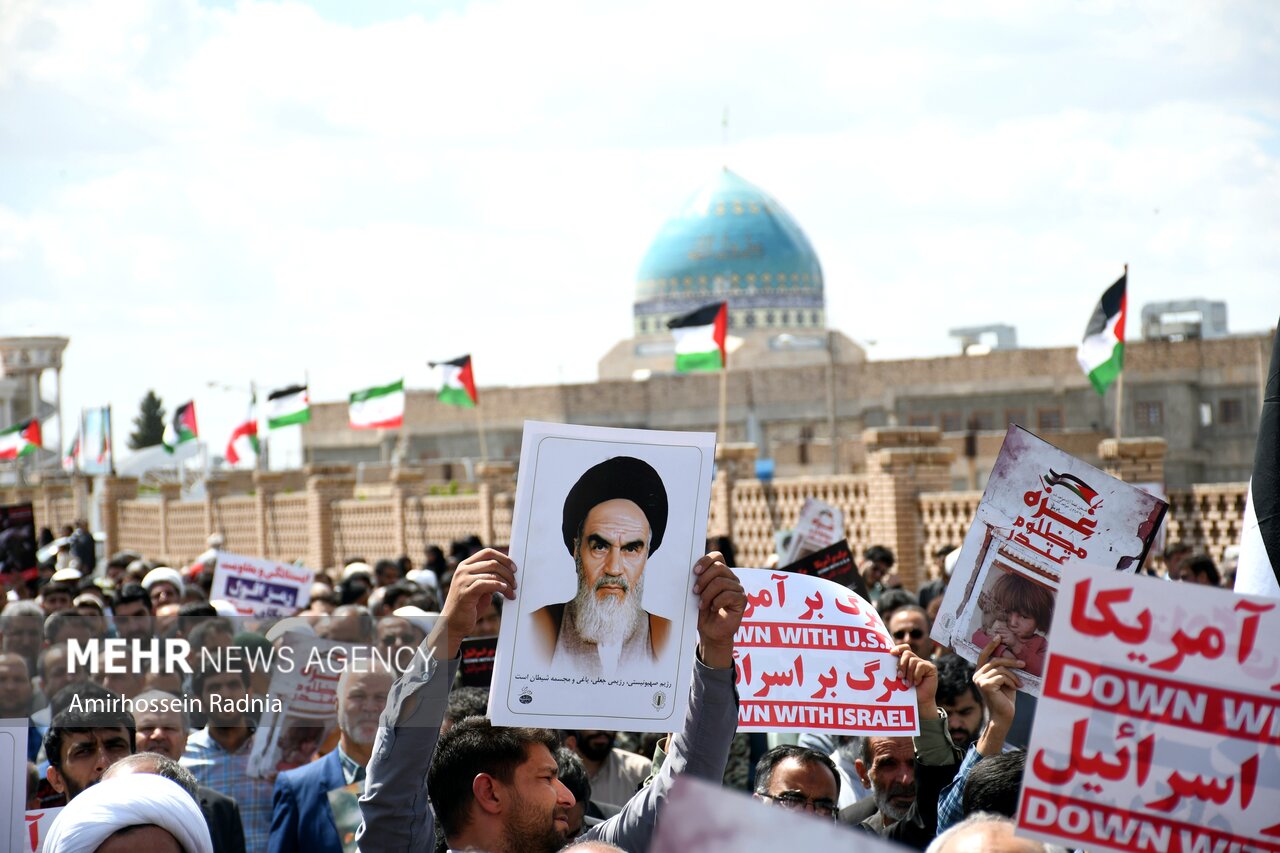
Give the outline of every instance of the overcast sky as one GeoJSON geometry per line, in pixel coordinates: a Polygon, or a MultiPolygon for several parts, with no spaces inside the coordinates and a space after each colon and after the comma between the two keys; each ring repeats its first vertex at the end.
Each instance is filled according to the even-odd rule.
{"type": "Polygon", "coordinates": [[[351,390],[404,376],[412,388],[431,384],[425,361],[472,352],[480,386],[594,380],[598,358],[629,333],[636,267],[659,226],[724,163],[777,198],[807,232],[823,263],[830,324],[870,346],[873,359],[953,353],[949,327],[996,322],[1013,324],[1024,347],[1075,344],[1100,293],[1130,263],[1130,311],[1152,300],[1205,297],[1227,300],[1232,332],[1272,327],[1280,309],[1280,3],[964,2],[921,3],[500,0],[493,2],[256,2],[0,0],[0,334],[66,334],[64,408],[112,402],[119,446],[148,387],[172,405],[194,396],[205,436],[219,449],[247,401],[206,383],[281,385],[310,377],[313,400],[343,399],[351,390]],[[721,117],[729,107],[729,146],[722,143],[721,117]]]}

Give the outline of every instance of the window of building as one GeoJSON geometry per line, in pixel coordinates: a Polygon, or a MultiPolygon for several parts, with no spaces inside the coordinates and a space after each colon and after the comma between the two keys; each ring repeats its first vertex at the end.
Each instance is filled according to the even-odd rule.
{"type": "Polygon", "coordinates": [[[1003,428],[1010,424],[1025,425],[1026,421],[1025,414],[1025,410],[1021,409],[1006,409],[1005,412],[1003,428]]]}
{"type": "Polygon", "coordinates": [[[982,431],[987,431],[996,429],[994,413],[988,410],[979,410],[971,413],[969,422],[970,428],[982,431]]]}
{"type": "Polygon", "coordinates": [[[1052,409],[1041,409],[1037,410],[1037,429],[1041,431],[1060,430],[1063,428],[1063,417],[1061,408],[1054,408],[1052,409]]]}
{"type": "Polygon", "coordinates": [[[770,311],[766,313],[765,321],[766,325],[770,326],[774,325],[775,317],[774,312],[770,311]]]}
{"type": "Polygon", "coordinates": [[[1219,401],[1219,421],[1224,425],[1240,423],[1243,419],[1243,400],[1236,398],[1227,398],[1219,401]]]}
{"type": "Polygon", "coordinates": [[[963,421],[960,412],[944,412],[941,416],[941,427],[943,432],[957,432],[963,430],[963,421]]]}
{"type": "Polygon", "coordinates": [[[748,327],[754,327],[756,324],[756,317],[754,312],[747,312],[745,318],[745,325],[748,327]]]}
{"type": "Polygon", "coordinates": [[[912,414],[908,416],[908,425],[912,427],[929,427],[934,425],[934,417],[930,414],[912,414]]]}
{"type": "Polygon", "coordinates": [[[1209,403],[1201,403],[1199,407],[1200,423],[1202,427],[1210,427],[1213,423],[1213,406],[1209,403]]]}
{"type": "Polygon", "coordinates": [[[1135,401],[1134,406],[1134,421],[1137,428],[1146,427],[1150,428],[1161,427],[1163,423],[1163,407],[1161,402],[1155,401],[1135,401]]]}

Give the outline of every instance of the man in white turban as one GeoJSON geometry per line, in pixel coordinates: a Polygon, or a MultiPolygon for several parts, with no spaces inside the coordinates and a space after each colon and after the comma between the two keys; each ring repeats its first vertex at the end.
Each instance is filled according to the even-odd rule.
{"type": "Polygon", "coordinates": [[[68,803],[49,829],[44,845],[44,853],[137,853],[140,849],[152,853],[214,853],[207,826],[195,801],[181,786],[166,778],[150,774],[134,774],[104,780],[90,787],[68,803]]]}

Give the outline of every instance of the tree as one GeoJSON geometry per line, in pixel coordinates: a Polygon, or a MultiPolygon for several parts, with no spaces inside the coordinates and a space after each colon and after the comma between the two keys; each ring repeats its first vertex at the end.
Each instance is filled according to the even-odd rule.
{"type": "Polygon", "coordinates": [[[128,445],[132,451],[161,444],[165,427],[165,411],[161,400],[153,390],[149,390],[140,404],[140,412],[134,419],[134,431],[129,438],[128,445]]]}

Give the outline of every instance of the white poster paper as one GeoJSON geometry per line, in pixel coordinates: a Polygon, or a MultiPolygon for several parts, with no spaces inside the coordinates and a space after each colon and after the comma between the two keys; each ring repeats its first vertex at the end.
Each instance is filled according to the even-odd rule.
{"type": "Polygon", "coordinates": [[[337,684],[350,652],[347,644],[292,632],[286,632],[268,688],[269,696],[281,700],[282,706],[278,712],[269,709],[263,713],[255,732],[247,773],[257,778],[273,779],[280,772],[310,763],[318,747],[337,724],[337,684]]]}
{"type": "Polygon", "coordinates": [[[10,851],[26,851],[25,816],[27,797],[27,780],[26,765],[28,720],[21,718],[0,718],[0,830],[3,834],[0,840],[10,851]]]}
{"type": "Polygon", "coordinates": [[[817,577],[760,569],[736,569],[749,600],[735,640],[735,678],[740,698],[738,732],[818,731],[827,734],[906,736],[920,733],[914,686],[897,675],[898,657],[888,652],[895,644],[873,606],[843,586],[817,577]]]}
{"type": "Polygon", "coordinates": [[[789,565],[812,553],[822,550],[845,538],[843,513],[840,509],[815,498],[807,497],[802,507],[798,520],[792,534],[786,555],[780,555],[779,565],[789,565]]]}
{"type": "Polygon", "coordinates": [[[1280,600],[1237,595],[1227,590],[1083,568],[1063,582],[1053,623],[1054,644],[1034,722],[1019,809],[1020,831],[1073,848],[1124,851],[1280,851],[1280,690],[1280,600]]]}
{"type": "Polygon", "coordinates": [[[210,600],[225,600],[231,602],[243,617],[262,619],[289,617],[308,606],[311,586],[315,576],[314,570],[285,563],[222,552],[218,552],[210,600]]]}
{"type": "Polygon", "coordinates": [[[517,599],[504,610],[490,696],[489,715],[497,725],[666,732],[677,727],[684,716],[696,645],[696,604],[692,566],[706,551],[706,530],[714,456],[714,434],[627,430],[525,422],[510,552],[518,567],[517,599]]]}
{"type": "Polygon", "coordinates": [[[25,813],[25,823],[24,830],[26,847],[20,848],[25,853],[42,853],[44,842],[50,828],[63,807],[55,807],[46,809],[30,810],[25,813]]]}
{"type": "Polygon", "coordinates": [[[676,779],[661,816],[649,853],[775,853],[780,850],[807,851],[865,851],[869,853],[900,853],[904,849],[867,833],[831,820],[762,803],[749,795],[691,777],[681,776],[676,779]]]}
{"type": "Polygon", "coordinates": [[[1020,674],[1024,692],[1038,695],[1050,643],[1050,629],[1060,580],[1089,565],[1131,574],[1143,563],[1168,504],[1067,454],[1016,425],[1011,424],[968,533],[931,634],[933,639],[974,663],[986,642],[999,637],[998,655],[1017,657],[1025,662],[1020,674]]]}

